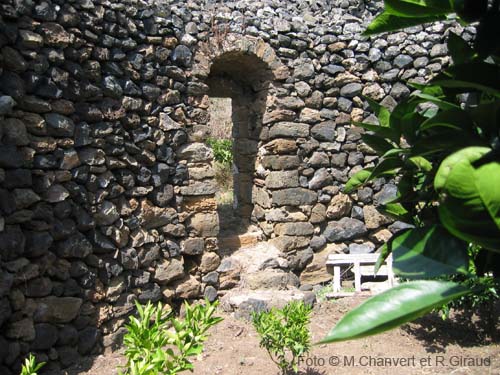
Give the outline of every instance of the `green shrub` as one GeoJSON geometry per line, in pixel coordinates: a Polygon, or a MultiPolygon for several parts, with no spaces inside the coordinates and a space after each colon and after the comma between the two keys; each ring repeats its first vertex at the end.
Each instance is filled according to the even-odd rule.
{"type": "MultiPolygon", "coordinates": [[[[443,319],[447,319],[451,309],[467,311],[472,314],[476,310],[489,310],[488,313],[494,313],[491,305],[499,298],[500,284],[500,280],[496,279],[492,276],[484,275],[482,271],[482,267],[478,267],[485,259],[485,255],[487,261],[488,252],[484,251],[478,246],[470,244],[468,250],[470,261],[467,274],[463,275],[462,274],[449,276],[446,279],[457,282],[461,282],[474,292],[463,296],[457,299],[451,301],[447,304],[438,309],[443,319]]],[[[489,320],[493,316],[488,316],[489,320]]]]}
{"type": "Polygon", "coordinates": [[[476,292],[461,297],[450,302],[446,305],[442,306],[439,310],[442,318],[445,319],[449,317],[449,313],[452,308],[458,310],[466,310],[472,313],[476,309],[481,309],[485,308],[489,310],[490,305],[499,298],[500,282],[492,277],[486,276],[487,277],[470,276],[464,280],[461,277],[454,280],[461,282],[476,292]]]}
{"type": "Polygon", "coordinates": [[[127,360],[125,373],[129,375],[172,375],[188,370],[192,370],[193,366],[188,358],[199,354],[203,351],[203,343],[207,338],[207,330],[222,320],[222,318],[213,317],[217,303],[210,304],[207,300],[204,305],[190,305],[185,302],[185,319],[181,320],[174,317],[171,312],[165,313],[163,305],[159,303],[155,306],[149,302],[145,307],[136,302],[139,317],[130,316],[127,332],[124,337],[125,353],[127,360]]]}
{"type": "Polygon", "coordinates": [[[37,371],[45,365],[45,362],[37,363],[35,358],[30,352],[29,357],[25,359],[25,363],[23,365],[21,369],[21,375],[38,375],[37,371]]]}
{"type": "Polygon", "coordinates": [[[233,161],[233,149],[232,151],[233,144],[232,140],[224,139],[220,139],[210,138],[205,142],[213,149],[215,161],[224,164],[231,165],[233,161]]]}
{"type": "Polygon", "coordinates": [[[310,350],[310,337],[308,327],[312,307],[302,302],[294,301],[285,306],[283,309],[273,309],[252,314],[252,320],[253,324],[260,337],[260,346],[266,349],[271,359],[281,370],[283,375],[292,370],[296,373],[298,370],[298,359],[310,350]]]}

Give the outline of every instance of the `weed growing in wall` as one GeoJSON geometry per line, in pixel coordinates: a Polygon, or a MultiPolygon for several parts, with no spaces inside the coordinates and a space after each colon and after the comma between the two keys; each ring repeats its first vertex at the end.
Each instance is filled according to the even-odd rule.
{"type": "Polygon", "coordinates": [[[35,358],[30,352],[29,357],[25,359],[25,363],[23,365],[21,369],[21,375],[37,375],[39,370],[45,365],[45,362],[37,363],[35,358]]]}
{"type": "Polygon", "coordinates": [[[219,139],[209,138],[206,143],[213,149],[214,157],[215,161],[220,163],[225,164],[230,166],[233,161],[233,149],[232,151],[233,141],[226,139],[219,139]]]}

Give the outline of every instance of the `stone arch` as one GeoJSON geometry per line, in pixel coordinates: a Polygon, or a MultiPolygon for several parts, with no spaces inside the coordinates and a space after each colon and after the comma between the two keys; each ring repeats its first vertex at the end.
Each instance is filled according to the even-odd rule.
{"type": "Polygon", "coordinates": [[[245,233],[251,223],[256,223],[257,219],[253,214],[254,208],[253,195],[255,186],[263,183],[263,179],[256,170],[256,162],[263,137],[263,118],[269,103],[268,97],[273,96],[276,89],[289,75],[288,69],[277,57],[272,47],[260,39],[231,34],[222,39],[212,38],[200,46],[195,56],[195,67],[192,75],[209,85],[208,98],[226,98],[230,100],[229,116],[231,117],[234,161],[233,165],[234,205],[229,214],[228,207],[219,213],[221,237],[245,233]]]}
{"type": "Polygon", "coordinates": [[[290,75],[289,69],[280,60],[271,46],[260,38],[231,33],[226,34],[228,35],[210,37],[207,41],[200,43],[194,55],[194,65],[192,73],[194,77],[203,80],[209,76],[213,64],[224,55],[231,55],[235,56],[242,55],[252,55],[258,58],[261,62],[265,64],[271,73],[274,80],[279,81],[285,81],[290,75]]]}

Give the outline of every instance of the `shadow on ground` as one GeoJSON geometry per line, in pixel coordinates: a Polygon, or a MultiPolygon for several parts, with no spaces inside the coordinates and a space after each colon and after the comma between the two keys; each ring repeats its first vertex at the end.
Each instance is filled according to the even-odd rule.
{"type": "Polygon", "coordinates": [[[486,309],[478,309],[475,311],[453,311],[448,319],[443,320],[436,312],[425,316],[417,320],[413,323],[400,327],[406,332],[422,342],[428,353],[443,353],[448,345],[457,345],[462,347],[485,346],[500,342],[500,328],[499,319],[500,303],[497,302],[490,310],[486,309]]]}
{"type": "MultiPolygon", "coordinates": [[[[317,369],[309,367],[304,371],[300,371],[296,374],[299,375],[327,375],[326,371],[317,370],[317,369]]],[[[292,372],[290,372],[290,375],[296,375],[292,372]]]]}

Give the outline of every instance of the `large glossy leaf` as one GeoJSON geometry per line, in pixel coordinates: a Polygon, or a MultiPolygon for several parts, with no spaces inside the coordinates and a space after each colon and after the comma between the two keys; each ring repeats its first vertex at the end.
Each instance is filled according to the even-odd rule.
{"type": "Polygon", "coordinates": [[[500,160],[488,147],[468,147],[452,154],[443,161],[435,176],[434,186],[443,198],[438,209],[441,221],[446,228],[454,235],[466,241],[472,242],[491,250],[500,251],[500,191],[498,187],[500,172],[500,160]]]}
{"type": "Polygon", "coordinates": [[[362,35],[367,36],[374,35],[379,33],[398,30],[409,27],[422,24],[446,19],[446,15],[442,15],[423,17],[402,17],[393,15],[387,12],[382,12],[384,13],[379,14],[366,29],[362,35]]]}
{"type": "Polygon", "coordinates": [[[361,170],[353,175],[346,184],[344,188],[344,193],[349,193],[361,186],[368,180],[372,173],[372,169],[368,168],[366,169],[361,170]]]}
{"type": "Polygon", "coordinates": [[[440,226],[431,226],[411,229],[401,234],[395,235],[392,242],[393,264],[395,274],[408,279],[424,279],[453,274],[462,273],[466,273],[469,261],[467,251],[467,243],[456,238],[440,226]]]}
{"type": "MultiPolygon", "coordinates": [[[[500,155],[497,155],[498,159],[480,161],[480,165],[476,165],[476,173],[474,174],[476,187],[482,201],[496,225],[500,230],[500,192],[499,194],[500,186],[500,155]]],[[[496,156],[492,156],[493,159],[496,156]]]]}
{"type": "Polygon", "coordinates": [[[359,306],[345,315],[320,343],[328,343],[360,338],[380,333],[416,319],[436,308],[445,304],[452,300],[470,293],[469,289],[454,282],[436,281],[416,281],[402,284],[370,298],[359,306]]]}

